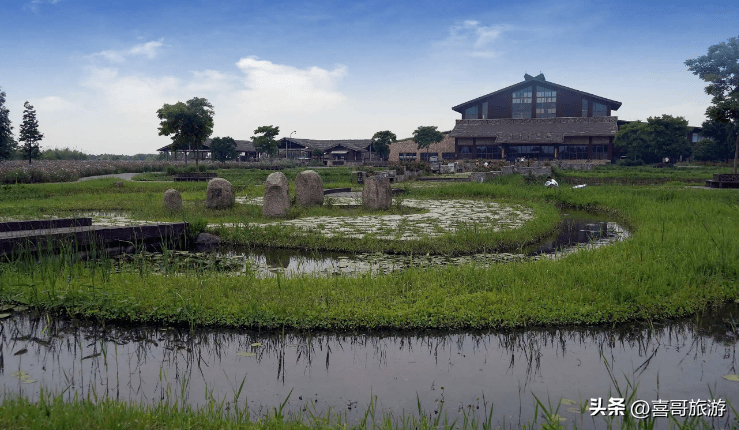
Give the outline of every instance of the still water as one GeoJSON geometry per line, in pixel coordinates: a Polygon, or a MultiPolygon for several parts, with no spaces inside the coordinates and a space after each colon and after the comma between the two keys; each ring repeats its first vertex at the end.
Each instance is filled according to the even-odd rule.
{"type": "MultiPolygon", "coordinates": [[[[17,312],[3,321],[0,330],[0,384],[5,392],[37,397],[41,386],[71,399],[75,394],[105,396],[118,400],[151,402],[179,398],[197,406],[206,403],[207,391],[216,399],[233,400],[233,393],[244,380],[244,388],[239,403],[262,415],[287,400],[286,409],[293,412],[308,408],[324,414],[328,409],[345,411],[350,421],[360,420],[372,399],[376,399],[377,412],[417,413],[417,398],[425,413],[433,417],[441,411],[453,418],[463,413],[484,419],[486,410],[494,406],[494,420],[498,425],[515,426],[530,421],[534,415],[534,394],[545,402],[567,398],[586,405],[591,397],[617,397],[615,385],[606,369],[610,368],[622,390],[630,383],[639,385],[637,398],[647,400],[723,399],[739,405],[739,383],[724,379],[724,375],[737,373],[738,305],[734,304],[700,316],[657,324],[633,324],[616,327],[530,329],[518,331],[449,333],[262,333],[253,331],[147,327],[100,326],[17,312]]],[[[564,404],[558,413],[571,423],[590,427],[604,424],[564,404]]],[[[713,426],[724,426],[729,418],[712,421],[713,426]]]]}

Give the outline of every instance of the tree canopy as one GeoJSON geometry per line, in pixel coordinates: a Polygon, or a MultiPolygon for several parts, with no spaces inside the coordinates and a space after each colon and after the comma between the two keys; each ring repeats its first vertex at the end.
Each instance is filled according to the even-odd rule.
{"type": "Polygon", "coordinates": [[[674,161],[691,155],[691,148],[687,136],[690,129],[687,121],[682,117],[673,117],[669,115],[662,115],[662,117],[649,117],[646,122],[637,121],[624,125],[618,132],[613,143],[625,152],[627,158],[634,160],[641,160],[646,163],[656,163],[667,157],[674,161]]]}
{"type": "Polygon", "coordinates": [[[390,131],[379,131],[373,135],[372,140],[372,148],[379,156],[384,157],[388,156],[390,152],[389,145],[397,141],[397,136],[390,131]]]}
{"type": "MultiPolygon", "coordinates": [[[[692,59],[686,60],[685,63],[690,71],[704,81],[709,83],[705,88],[705,92],[712,96],[712,105],[707,108],[706,115],[715,122],[739,124],[739,37],[732,37],[727,41],[708,47],[708,54],[692,59]]],[[[737,162],[739,158],[739,133],[734,140],[734,174],[737,174],[737,162]]]]}
{"type": "Polygon", "coordinates": [[[734,153],[736,136],[739,131],[739,124],[731,123],[722,123],[709,120],[703,123],[700,135],[705,138],[695,144],[693,156],[697,161],[724,161],[732,158],[734,153]]]}
{"type": "Polygon", "coordinates": [[[417,149],[426,149],[428,155],[430,145],[434,143],[438,143],[442,141],[444,137],[443,133],[442,133],[437,130],[437,126],[420,126],[413,132],[413,136],[412,140],[417,144],[417,149]]]}
{"type": "Polygon", "coordinates": [[[17,143],[13,137],[11,121],[9,118],[9,111],[5,106],[6,98],[6,94],[0,87],[0,160],[5,160],[10,158],[17,146],[17,143]]]}
{"type": "Polygon", "coordinates": [[[261,135],[259,136],[252,136],[251,139],[253,140],[257,153],[265,153],[271,156],[277,154],[278,146],[278,142],[274,139],[279,133],[279,127],[275,127],[270,125],[271,126],[262,126],[254,130],[255,135],[261,135]]]}
{"type": "MultiPolygon", "coordinates": [[[[191,149],[200,150],[203,144],[212,133],[214,124],[214,112],[212,104],[204,98],[195,97],[185,103],[179,102],[173,105],[166,104],[156,112],[160,120],[159,135],[172,136],[172,150],[176,151],[180,149],[191,149]]],[[[198,158],[196,155],[196,164],[198,164],[198,158]]]]}
{"type": "Polygon", "coordinates": [[[35,109],[27,100],[24,104],[23,120],[19,132],[19,141],[24,143],[22,149],[25,158],[27,157],[29,161],[29,164],[32,164],[32,159],[40,157],[40,150],[38,142],[39,142],[43,139],[44,135],[39,132],[35,109]]]}
{"type": "Polygon", "coordinates": [[[228,160],[235,159],[238,155],[236,147],[236,143],[234,139],[228,136],[226,137],[216,137],[211,140],[210,147],[212,158],[223,163],[228,160]]]}

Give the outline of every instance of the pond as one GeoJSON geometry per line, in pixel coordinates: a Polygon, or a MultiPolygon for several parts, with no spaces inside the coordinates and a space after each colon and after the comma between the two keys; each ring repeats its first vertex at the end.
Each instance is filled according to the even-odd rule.
{"type": "MultiPolygon", "coordinates": [[[[318,276],[374,274],[382,274],[412,266],[416,267],[450,265],[473,263],[486,268],[493,264],[541,258],[559,258],[565,255],[585,248],[590,249],[626,239],[631,234],[611,218],[590,213],[573,211],[564,214],[561,229],[555,234],[516,253],[477,254],[464,256],[451,257],[434,255],[392,255],[381,253],[366,253],[346,254],[331,252],[315,252],[287,249],[253,249],[245,247],[224,247],[214,250],[210,258],[218,259],[222,265],[238,271],[253,271],[258,277],[286,276],[313,275],[318,276]]],[[[202,261],[208,261],[209,257],[205,254],[199,254],[202,261]]],[[[191,258],[194,254],[181,254],[191,258]]]]}
{"type": "MultiPolygon", "coordinates": [[[[71,400],[75,394],[105,396],[116,400],[152,402],[177,398],[194,405],[206,404],[206,392],[218,400],[233,401],[233,393],[244,383],[240,406],[248,405],[252,413],[263,414],[287,400],[286,410],[296,412],[306,408],[319,413],[335,410],[345,411],[350,422],[360,420],[373,398],[378,412],[417,413],[419,400],[425,415],[448,414],[451,420],[463,413],[485,420],[485,412],[494,406],[494,423],[506,426],[523,424],[534,418],[534,394],[545,403],[568,399],[558,412],[566,421],[590,428],[604,426],[602,417],[593,422],[588,412],[581,413],[578,405],[588,404],[590,398],[618,397],[614,381],[623,389],[630,383],[638,386],[638,400],[722,399],[739,405],[739,383],[724,379],[725,375],[737,373],[737,346],[739,305],[733,304],[687,320],[648,324],[630,324],[619,327],[553,328],[512,331],[452,333],[263,333],[246,330],[224,330],[139,326],[135,327],[99,326],[18,312],[3,321],[0,331],[0,382],[5,393],[21,393],[36,399],[42,386],[71,400]]],[[[727,417],[710,422],[715,427],[726,426],[727,417]]]]}

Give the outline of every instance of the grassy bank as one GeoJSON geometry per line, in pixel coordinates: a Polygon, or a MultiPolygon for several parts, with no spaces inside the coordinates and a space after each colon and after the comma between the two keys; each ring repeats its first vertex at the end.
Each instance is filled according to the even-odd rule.
{"type": "MultiPolygon", "coordinates": [[[[413,197],[473,197],[536,202],[533,204],[609,211],[624,220],[634,233],[632,239],[595,250],[576,253],[558,261],[542,261],[496,265],[489,269],[468,265],[453,267],[422,267],[382,276],[318,278],[267,279],[200,271],[182,276],[157,274],[143,266],[135,272],[106,270],[94,265],[48,265],[47,270],[34,265],[10,264],[0,265],[0,301],[32,306],[43,310],[110,320],[271,328],[286,327],[318,329],[399,328],[471,328],[566,324],[606,324],[631,320],[675,317],[690,314],[718,303],[739,299],[739,194],[734,190],[701,190],[658,187],[628,187],[610,186],[552,190],[520,183],[518,178],[483,184],[465,183],[413,190],[413,197]]],[[[495,245],[475,242],[485,235],[462,231],[450,244],[495,245]]],[[[269,233],[278,241],[280,231],[269,233]]]]}

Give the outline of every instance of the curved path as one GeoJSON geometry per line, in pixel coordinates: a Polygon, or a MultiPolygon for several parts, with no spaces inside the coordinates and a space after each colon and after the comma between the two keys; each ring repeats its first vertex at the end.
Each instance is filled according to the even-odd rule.
{"type": "Polygon", "coordinates": [[[117,173],[115,174],[111,174],[92,176],[79,178],[76,182],[91,180],[107,178],[119,178],[125,180],[131,180],[133,176],[137,175],[139,173],[117,173]]]}

